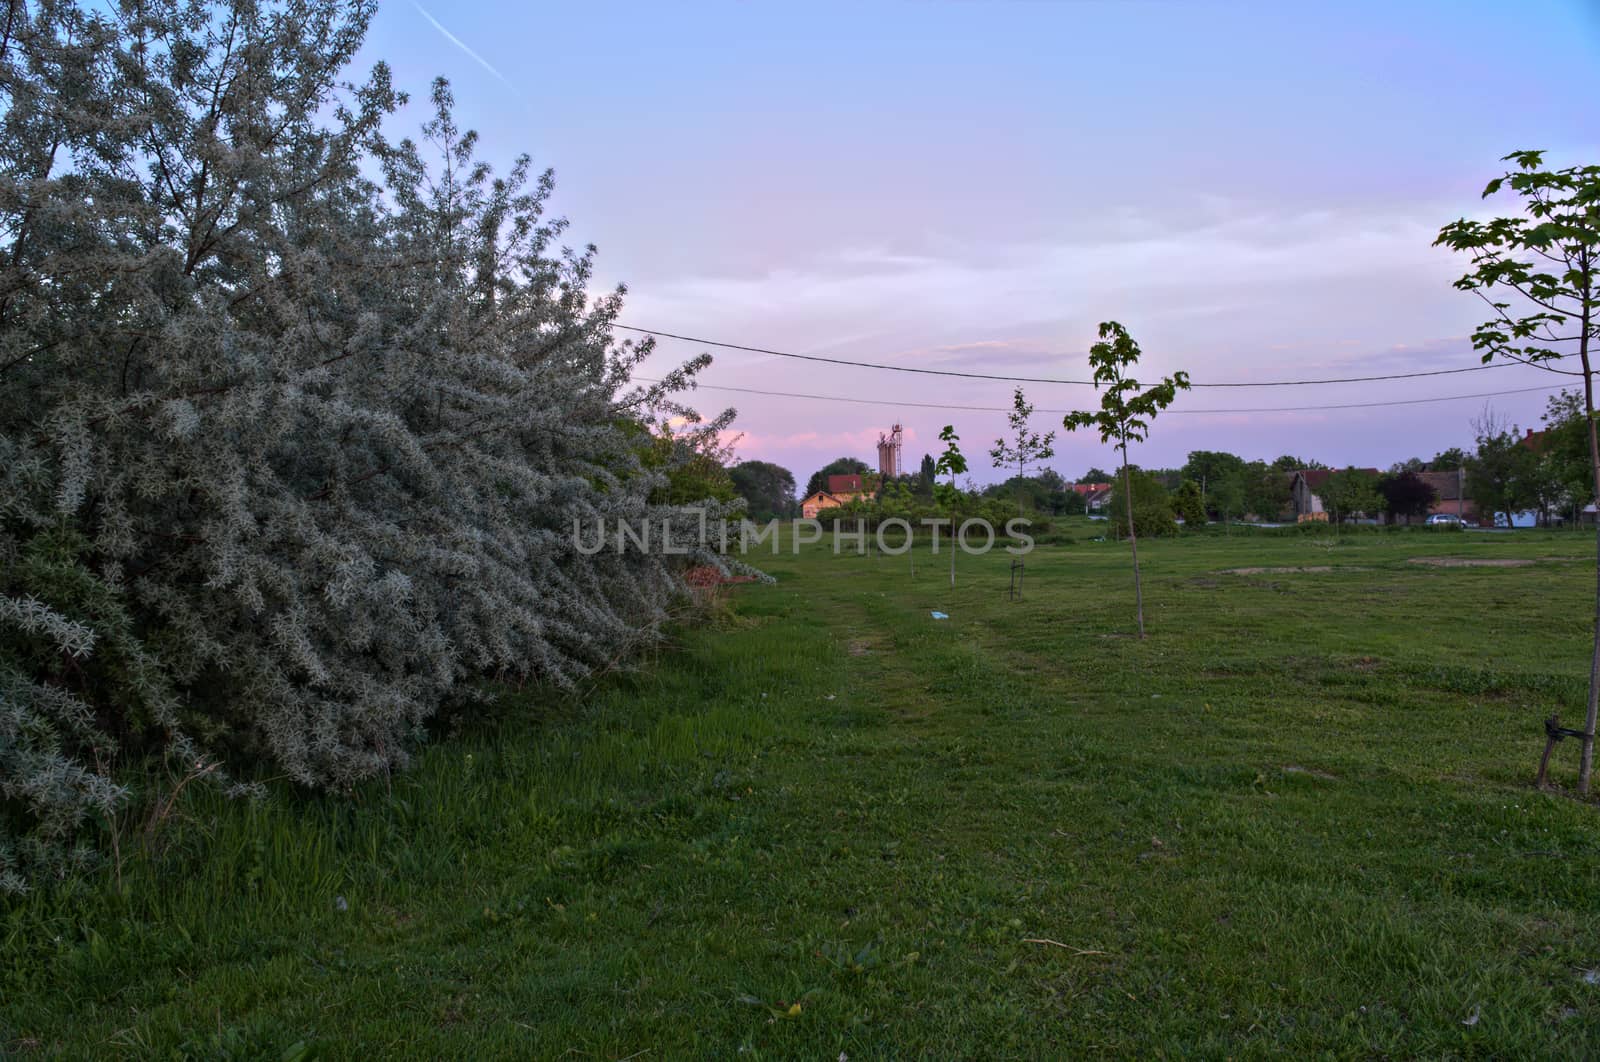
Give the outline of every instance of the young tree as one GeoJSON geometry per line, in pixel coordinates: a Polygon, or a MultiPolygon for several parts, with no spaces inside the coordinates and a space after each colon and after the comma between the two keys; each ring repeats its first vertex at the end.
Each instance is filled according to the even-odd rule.
{"type": "Polygon", "coordinates": [[[1237,515],[1242,505],[1244,461],[1232,453],[1216,451],[1193,451],[1188,456],[1181,473],[1198,484],[1203,504],[1208,511],[1215,511],[1225,523],[1229,514],[1237,515]]]}
{"type": "Polygon", "coordinates": [[[1107,508],[1111,533],[1118,541],[1129,536],[1131,525],[1137,525],[1138,533],[1145,537],[1165,537],[1179,534],[1175,518],[1173,494],[1156,475],[1134,466],[1126,474],[1114,480],[1107,508]],[[1128,515],[1130,498],[1132,507],[1132,521],[1128,515]]]}
{"type": "Polygon", "coordinates": [[[659,505],[686,506],[706,502],[727,502],[739,497],[726,464],[732,457],[733,445],[723,441],[719,430],[706,430],[696,414],[679,424],[671,417],[657,425],[644,461],[645,466],[663,473],[666,480],[649,494],[650,503],[659,505]]]}
{"type": "Polygon", "coordinates": [[[950,583],[953,590],[955,586],[955,554],[957,549],[958,519],[963,494],[956,483],[956,476],[967,472],[967,461],[957,445],[959,437],[953,430],[953,425],[946,425],[940,432],[939,438],[946,443],[946,448],[936,462],[936,472],[950,475],[950,483],[935,485],[936,498],[950,515],[950,583]]]}
{"type": "Polygon", "coordinates": [[[1352,467],[1331,474],[1318,491],[1337,529],[1342,526],[1344,520],[1357,513],[1374,513],[1382,507],[1383,500],[1377,489],[1378,477],[1373,473],[1352,467]]]}
{"type": "Polygon", "coordinates": [[[1211,483],[1207,497],[1211,510],[1216,513],[1226,532],[1230,529],[1230,520],[1239,517],[1245,510],[1245,478],[1242,466],[1239,471],[1227,474],[1211,483]]]}
{"type": "Polygon", "coordinates": [[[1553,513],[1562,507],[1570,495],[1567,485],[1563,478],[1564,468],[1548,454],[1536,450],[1531,452],[1525,465],[1522,486],[1525,499],[1535,510],[1538,527],[1551,527],[1553,513]]]}
{"type": "Polygon", "coordinates": [[[1291,501],[1290,477],[1288,472],[1276,470],[1260,460],[1247,463],[1244,473],[1244,492],[1243,511],[1268,521],[1276,521],[1289,506],[1291,501]]]}
{"type": "Polygon", "coordinates": [[[1155,416],[1174,401],[1178,390],[1190,388],[1188,375],[1180,370],[1147,389],[1127,372],[1138,363],[1140,348],[1122,325],[1112,320],[1099,325],[1099,341],[1090,349],[1089,358],[1097,391],[1103,386],[1100,409],[1091,411],[1076,411],[1066,415],[1062,423],[1067,430],[1089,427],[1098,429],[1102,443],[1115,443],[1121,452],[1135,587],[1139,637],[1145,637],[1142,603],[1142,589],[1139,572],[1128,444],[1145,440],[1155,416]]]}
{"type": "MultiPolygon", "coordinates": [[[[994,468],[1016,465],[1018,478],[1025,478],[1028,466],[1054,457],[1053,442],[1056,434],[1052,431],[1043,435],[1028,430],[1034,407],[1026,401],[1023,390],[1015,388],[1013,409],[1007,416],[1014,438],[1010,444],[1004,439],[997,439],[990,453],[994,468]]],[[[1019,515],[1024,512],[1022,491],[1017,494],[1019,515]]]]}
{"type": "Polygon", "coordinates": [[[1376,490],[1382,496],[1385,510],[1393,516],[1410,518],[1426,516],[1439,497],[1437,490],[1418,475],[1416,470],[1405,469],[1379,479],[1376,490]]]}
{"type": "Polygon", "coordinates": [[[1199,484],[1193,480],[1185,479],[1171,496],[1171,505],[1174,516],[1183,520],[1186,529],[1191,530],[1204,527],[1206,522],[1205,510],[1199,484]]]}
{"type": "Polygon", "coordinates": [[[1574,526],[1579,522],[1584,507],[1592,493],[1588,446],[1588,421],[1584,412],[1582,392],[1565,390],[1548,398],[1543,420],[1546,424],[1541,459],[1547,476],[1559,485],[1553,502],[1564,507],[1574,526]]]}
{"type": "MultiPolygon", "coordinates": [[[[1434,243],[1471,255],[1472,267],[1454,286],[1481,298],[1493,313],[1474,333],[1472,341],[1486,363],[1499,357],[1574,377],[1582,384],[1588,435],[1591,497],[1600,498],[1600,436],[1596,436],[1593,356],[1595,339],[1600,338],[1600,165],[1547,169],[1540,151],[1518,151],[1503,157],[1514,167],[1486,184],[1483,199],[1508,188],[1519,200],[1519,213],[1486,221],[1459,220],[1443,227],[1434,243]],[[1579,360],[1576,370],[1558,364],[1575,356],[1579,360]]],[[[1594,635],[1579,776],[1579,793],[1588,794],[1593,764],[1597,716],[1600,712],[1600,568],[1597,564],[1594,635]]],[[[1597,521],[1597,554],[1600,558],[1600,525],[1597,521]]]]}
{"type": "Polygon", "coordinates": [[[1467,490],[1480,511],[1491,515],[1504,512],[1507,528],[1514,526],[1514,513],[1530,505],[1530,480],[1535,460],[1533,453],[1523,445],[1517,428],[1495,414],[1491,408],[1472,420],[1478,449],[1467,461],[1467,490]]]}

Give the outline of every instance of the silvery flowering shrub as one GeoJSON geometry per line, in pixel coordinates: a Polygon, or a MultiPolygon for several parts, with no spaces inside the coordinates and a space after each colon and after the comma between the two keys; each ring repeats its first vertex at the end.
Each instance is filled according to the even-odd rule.
{"type": "MultiPolygon", "coordinates": [[[[696,359],[646,391],[627,382],[649,345],[613,343],[609,330],[621,296],[587,297],[592,252],[561,248],[562,222],[545,215],[552,180],[522,159],[502,177],[477,160],[475,135],[457,128],[442,81],[418,141],[385,138],[403,99],[380,64],[359,84],[343,78],[375,5],[293,0],[218,4],[122,0],[95,6],[46,1],[10,4],[0,36],[0,232],[0,892],[79,864],[85,825],[114,812],[125,794],[112,780],[116,763],[161,754],[189,772],[223,762],[237,779],[259,764],[313,787],[341,788],[401,766],[426,719],[483,678],[512,676],[569,684],[648,635],[680,589],[676,565],[710,559],[574,550],[574,523],[646,518],[699,525],[659,503],[662,468],[642,462],[641,431],[704,362],[696,359]]],[[[678,437],[685,459],[727,423],[722,417],[678,437]]]]}

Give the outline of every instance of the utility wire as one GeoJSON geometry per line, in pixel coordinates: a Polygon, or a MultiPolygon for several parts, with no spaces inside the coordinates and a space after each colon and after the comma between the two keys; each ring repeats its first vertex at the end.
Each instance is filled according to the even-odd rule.
{"type": "MultiPolygon", "coordinates": [[[[844,359],[820,355],[796,353],[730,343],[613,323],[613,328],[719,348],[829,364],[927,375],[1016,382],[1094,386],[1094,381],[1018,376],[923,368],[844,359]]],[[[1508,367],[1524,363],[1513,361],[1501,361],[1471,366],[1418,372],[1352,377],[1296,380],[1192,382],[1191,386],[1197,388],[1235,388],[1325,385],[1387,381],[1449,375],[1508,367]]]]}
{"type": "MultiPolygon", "coordinates": [[[[1554,385],[1513,390],[1390,401],[1285,407],[1220,409],[1216,408],[1168,408],[1162,414],[1231,414],[1308,412],[1401,406],[1495,397],[1559,390],[1566,385],[1554,385]]],[[[757,389],[695,383],[694,388],[755,395],[902,408],[916,408],[961,411],[1009,413],[1012,407],[996,407],[859,398],[757,389]]],[[[1072,410],[1039,408],[1036,412],[1066,414],[1072,410]]],[[[635,382],[658,383],[662,381],[641,377],[633,377],[635,382]]]]}

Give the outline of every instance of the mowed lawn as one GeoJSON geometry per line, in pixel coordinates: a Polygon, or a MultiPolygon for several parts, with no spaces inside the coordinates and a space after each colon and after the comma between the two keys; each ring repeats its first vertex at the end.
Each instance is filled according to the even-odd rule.
{"type": "MultiPolygon", "coordinates": [[[[124,836],[122,876],[0,907],[0,1053],[154,1057],[988,1058],[1077,1055],[1596,1056],[1600,1043],[1600,808],[1531,787],[1548,713],[1581,720],[1593,610],[1593,537],[1564,532],[1207,535],[1141,544],[1149,640],[1135,640],[1128,550],[1079,521],[1076,542],[1041,547],[1027,558],[1023,599],[1008,600],[1008,556],[960,557],[953,592],[941,557],[835,556],[822,548],[757,561],[779,581],[732,590],[733,613],[574,700],[523,692],[503,704],[497,722],[427,750],[414,771],[342,799],[278,795],[256,805],[187,798],[152,843],[124,836]],[[1417,558],[1532,563],[1433,567],[1417,558]]],[[[1553,774],[1571,787],[1578,743],[1559,745],[1553,774]]]]}

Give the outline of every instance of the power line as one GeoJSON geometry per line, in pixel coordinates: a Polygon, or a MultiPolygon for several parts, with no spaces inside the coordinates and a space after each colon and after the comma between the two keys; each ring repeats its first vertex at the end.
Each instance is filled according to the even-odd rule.
{"type": "MultiPolygon", "coordinates": [[[[923,368],[853,360],[812,354],[805,354],[724,342],[614,323],[611,327],[653,336],[720,348],[835,365],[927,375],[1015,382],[1093,386],[1095,381],[1007,375],[923,368]]],[[[1514,361],[1502,361],[1473,366],[1414,372],[1354,377],[1296,380],[1203,382],[1192,382],[1191,386],[1197,388],[1238,388],[1324,385],[1389,381],[1448,375],[1508,367],[1523,363],[1514,361]]]]}
{"type": "MultiPolygon", "coordinates": [[[[1560,390],[1565,384],[1503,391],[1376,402],[1284,407],[1219,409],[1215,408],[1188,409],[1170,407],[1162,414],[1229,414],[1311,412],[1413,405],[1483,398],[1494,398],[1512,395],[1560,390]]],[[[999,407],[857,398],[695,383],[695,388],[764,396],[904,408],[915,408],[978,412],[1011,413],[1011,407],[999,407]]],[[[1072,410],[1039,408],[1036,412],[1065,414],[1072,410]]],[[[636,382],[659,383],[655,378],[633,377],[636,382]]]]}

